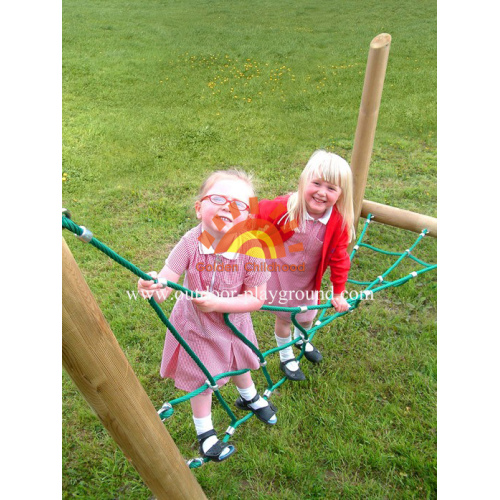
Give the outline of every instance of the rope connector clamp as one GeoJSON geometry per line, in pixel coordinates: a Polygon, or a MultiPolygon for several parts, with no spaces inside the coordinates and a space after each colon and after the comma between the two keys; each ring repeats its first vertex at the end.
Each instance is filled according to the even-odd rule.
{"type": "Polygon", "coordinates": [[[384,279],[381,275],[376,278],[380,281],[378,282],[383,282],[384,280],[384,279]]]}
{"type": "Polygon", "coordinates": [[[93,236],[92,232],[89,230],[84,226],[80,226],[80,227],[82,230],[82,234],[80,235],[75,235],[78,239],[86,243],[88,243],[92,240],[93,236]]]}
{"type": "Polygon", "coordinates": [[[161,288],[166,288],[168,280],[166,278],[160,277],[158,279],[157,277],[157,282],[163,287],[161,288]]]}
{"type": "Polygon", "coordinates": [[[263,367],[267,366],[267,361],[265,360],[262,362],[260,362],[260,366],[263,367]]]}
{"type": "Polygon", "coordinates": [[[163,422],[165,422],[169,416],[170,417],[173,413],[173,407],[169,402],[165,402],[163,405],[157,412],[163,422]],[[166,417],[162,417],[162,413],[163,414],[166,413],[166,417]]]}
{"type": "Polygon", "coordinates": [[[414,271],[409,274],[413,277],[417,277],[418,275],[419,274],[415,271],[414,271]]]}
{"type": "Polygon", "coordinates": [[[267,389],[264,392],[263,397],[264,395],[264,397],[269,399],[272,394],[271,390],[267,389]]]}
{"type": "Polygon", "coordinates": [[[190,468],[191,464],[197,464],[192,468],[195,468],[200,467],[204,465],[204,459],[200,457],[196,457],[198,458],[189,459],[191,460],[186,461],[186,465],[190,468]]]}
{"type": "Polygon", "coordinates": [[[227,435],[232,436],[236,430],[234,427],[230,426],[229,426],[226,431],[225,431],[227,435]]]}
{"type": "Polygon", "coordinates": [[[215,385],[211,385],[208,379],[204,382],[208,385],[208,387],[214,391],[216,391],[220,388],[219,387],[216,382],[215,385]]]}

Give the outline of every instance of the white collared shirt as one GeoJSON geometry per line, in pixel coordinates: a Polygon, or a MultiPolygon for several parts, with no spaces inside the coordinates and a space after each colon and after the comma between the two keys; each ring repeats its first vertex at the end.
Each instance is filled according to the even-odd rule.
{"type": "Polygon", "coordinates": [[[330,218],[333,208],[334,207],[329,207],[325,213],[321,218],[316,219],[312,218],[308,212],[306,212],[305,219],[306,220],[318,221],[325,225],[327,225],[328,222],[330,218]]]}
{"type": "MultiPolygon", "coordinates": [[[[200,253],[204,255],[213,254],[215,253],[214,248],[213,250],[212,245],[210,248],[206,248],[201,242],[198,242],[198,248],[200,253]]],[[[235,260],[238,256],[239,254],[236,252],[226,252],[218,254],[226,258],[231,260],[235,260]]]]}

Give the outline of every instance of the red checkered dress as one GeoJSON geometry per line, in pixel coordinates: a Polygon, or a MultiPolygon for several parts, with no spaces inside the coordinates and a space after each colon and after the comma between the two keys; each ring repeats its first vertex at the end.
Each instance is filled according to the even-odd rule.
{"type": "MultiPolygon", "coordinates": [[[[314,305],[318,304],[318,293],[315,289],[315,279],[320,261],[326,229],[326,225],[318,220],[306,220],[305,232],[296,232],[285,244],[286,256],[278,259],[267,259],[268,266],[274,263],[278,266],[280,270],[272,273],[267,285],[267,305],[287,307],[314,305]],[[281,270],[284,265],[298,266],[303,264],[304,271],[281,270]],[[303,251],[290,252],[289,247],[302,244],[303,251]]],[[[304,322],[312,321],[317,314],[317,310],[310,310],[296,316],[297,321],[304,322]]],[[[272,311],[277,317],[290,322],[291,312],[272,311]]]]}
{"type": "MultiPolygon", "coordinates": [[[[184,286],[192,290],[217,292],[229,297],[240,294],[245,285],[250,288],[260,286],[270,278],[270,272],[259,270],[262,260],[241,254],[233,254],[234,260],[225,254],[203,253],[198,239],[202,231],[201,224],[185,234],[166,260],[166,265],[177,274],[182,275],[185,271],[184,286]],[[217,271],[206,269],[217,264],[232,266],[230,270],[217,271]]],[[[213,376],[230,371],[248,368],[257,370],[260,366],[258,358],[243,342],[236,337],[224,322],[222,313],[202,313],[183,293],[177,301],[170,317],[172,324],[213,376]]],[[[206,377],[200,369],[172,335],[167,330],[160,371],[161,377],[174,379],[176,388],[187,391],[193,391],[205,383],[206,377]]],[[[257,346],[257,341],[249,312],[230,314],[229,319],[248,340],[257,346]]],[[[228,376],[216,382],[221,386],[228,381],[228,376]]]]}

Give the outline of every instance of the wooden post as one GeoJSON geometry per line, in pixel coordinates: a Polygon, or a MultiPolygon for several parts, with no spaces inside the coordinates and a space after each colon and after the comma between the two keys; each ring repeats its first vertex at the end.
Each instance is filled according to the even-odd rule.
{"type": "Polygon", "coordinates": [[[437,219],[432,217],[386,205],[367,200],[363,200],[361,214],[361,216],[366,218],[370,213],[375,216],[374,221],[395,227],[408,230],[419,233],[424,229],[428,230],[428,235],[437,238],[437,219]]]}
{"type": "MultiPolygon", "coordinates": [[[[353,175],[354,226],[357,229],[363,201],[373,146],[379,110],[391,42],[390,34],[383,33],[378,35],[371,41],[368,58],[361,103],[360,107],[351,160],[351,167],[353,175]]],[[[356,243],[352,241],[351,247],[356,243]]]]}
{"type": "Polygon", "coordinates": [[[140,383],[104,317],[63,238],[62,253],[63,282],[62,291],[63,304],[62,339],[62,356],[64,368],[120,448],[158,500],[191,500],[206,499],[202,490],[177,448],[140,383]]]}

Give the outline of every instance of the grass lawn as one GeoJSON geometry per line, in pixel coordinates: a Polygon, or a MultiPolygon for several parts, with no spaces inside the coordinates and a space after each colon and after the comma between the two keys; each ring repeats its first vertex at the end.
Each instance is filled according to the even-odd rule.
{"type": "MultiPolygon", "coordinates": [[[[392,42],[365,198],[436,217],[436,2],[324,0],[242,1],[174,1],[63,0],[63,206],[71,210],[75,222],[91,229],[96,237],[143,270],[160,270],[169,251],[186,231],[196,224],[192,201],[204,177],[213,170],[237,165],[255,175],[259,198],[268,198],[296,189],[298,177],[310,154],[319,147],[338,153],[350,162],[370,40],[380,33],[391,33],[392,42]]],[[[436,498],[437,485],[436,460],[436,396],[437,390],[436,273],[428,273],[404,286],[381,292],[353,313],[333,322],[318,333],[315,342],[326,357],[320,366],[303,365],[308,379],[300,386],[284,383],[272,397],[279,410],[277,427],[268,430],[254,418],[241,426],[233,438],[239,452],[224,464],[208,464],[192,471],[209,498],[302,499],[325,498],[436,498]]],[[[136,277],[93,248],[81,243],[65,230],[63,234],[116,337],[155,407],[181,394],[158,375],[165,330],[147,304],[129,299],[126,290],[136,290],[136,277]]],[[[152,495],[67,376],[63,373],[63,498],[149,499],[152,495]]],[[[178,405],[166,426],[186,459],[198,455],[189,404],[178,405]]],[[[418,235],[374,223],[365,242],[392,251],[405,251],[418,235]]],[[[379,276],[395,259],[362,249],[353,263],[351,278],[363,280],[379,276]]],[[[262,351],[274,346],[272,315],[261,312],[252,314],[262,351]]],[[[436,240],[424,238],[415,255],[427,262],[436,262],[436,240]]],[[[214,422],[221,433],[229,423],[221,405],[213,404],[214,422]]],[[[272,378],[279,379],[278,355],[268,362],[272,378]]],[[[236,394],[230,383],[222,391],[230,403],[236,394]]],[[[264,376],[255,373],[257,387],[265,388],[264,376]]],[[[414,269],[405,263],[401,275],[414,269]]],[[[162,305],[168,314],[174,302],[162,305]]]]}

